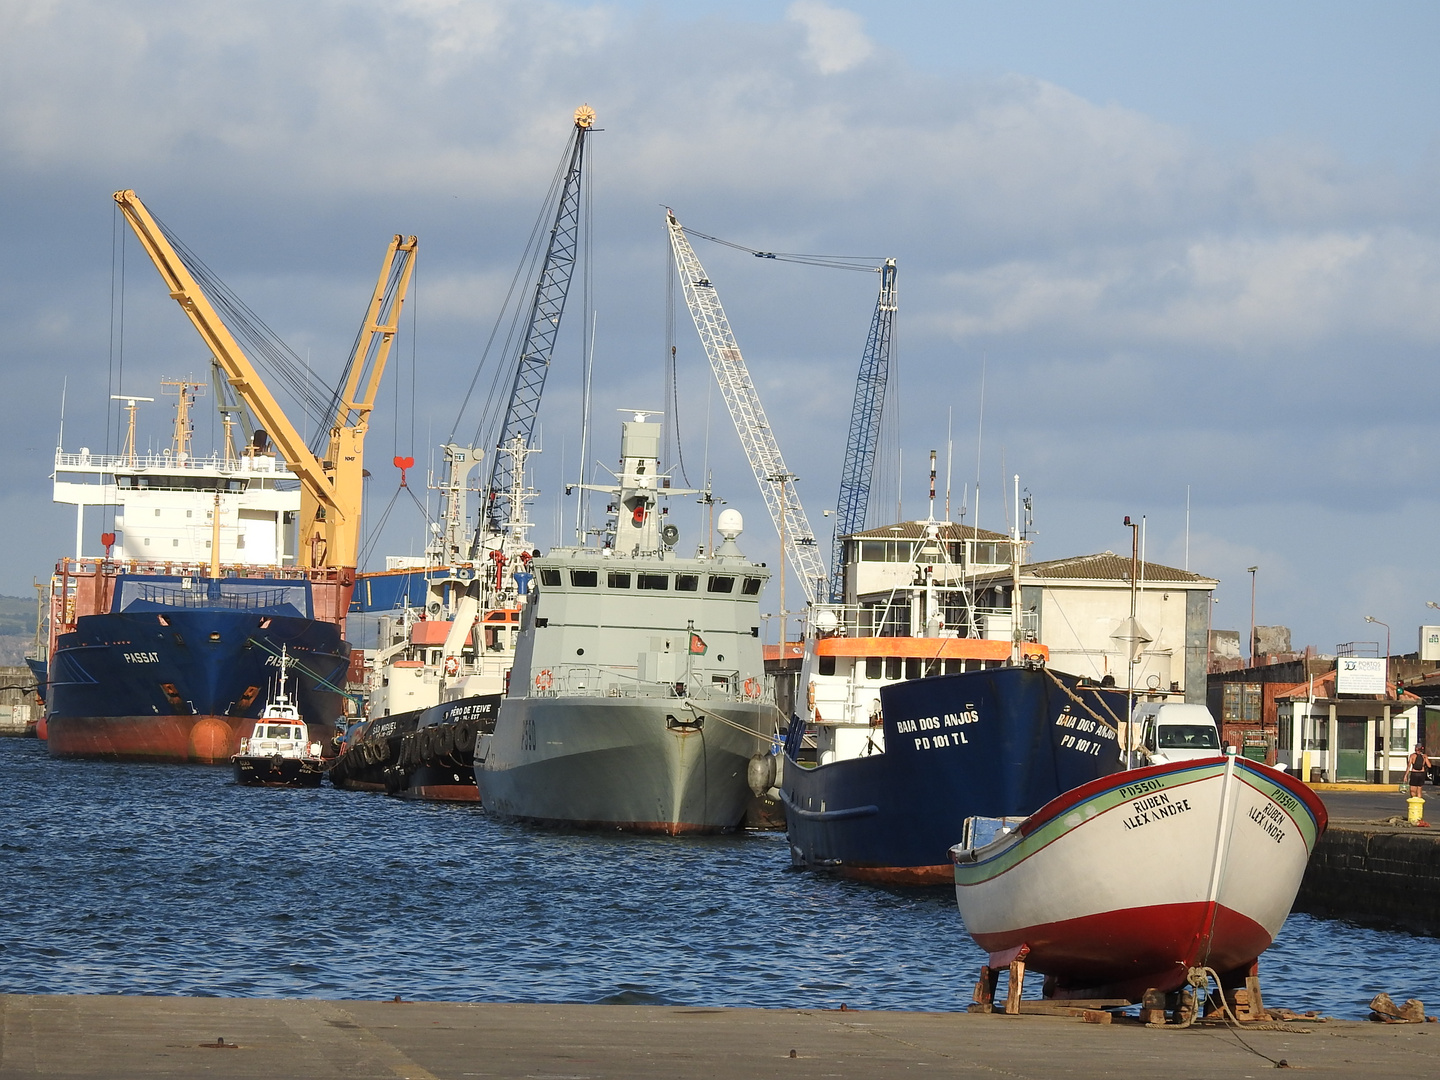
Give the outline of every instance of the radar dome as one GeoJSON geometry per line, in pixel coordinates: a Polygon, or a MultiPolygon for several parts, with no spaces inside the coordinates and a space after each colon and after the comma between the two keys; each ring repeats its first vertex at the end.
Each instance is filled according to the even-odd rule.
{"type": "Polygon", "coordinates": [[[728,508],[719,514],[716,525],[717,530],[726,541],[734,541],[743,531],[743,516],[739,511],[733,508],[728,508]]]}

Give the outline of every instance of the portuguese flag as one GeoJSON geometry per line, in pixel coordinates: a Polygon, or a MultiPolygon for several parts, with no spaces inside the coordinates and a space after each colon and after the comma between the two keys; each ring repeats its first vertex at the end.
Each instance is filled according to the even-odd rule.
{"type": "Polygon", "coordinates": [[[689,648],[690,655],[702,655],[706,653],[708,647],[701,637],[697,634],[692,632],[690,635],[689,648]]]}

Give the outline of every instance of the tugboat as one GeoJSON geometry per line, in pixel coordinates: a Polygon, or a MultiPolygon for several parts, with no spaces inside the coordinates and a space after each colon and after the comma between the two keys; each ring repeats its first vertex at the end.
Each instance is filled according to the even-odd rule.
{"type": "Polygon", "coordinates": [[[525,606],[513,673],[492,733],[479,736],[474,769],[483,806],[498,817],[546,824],[668,834],[722,833],[740,828],[749,800],[746,766],[758,748],[770,746],[781,716],[765,691],[758,596],[770,571],[745,557],[735,542],[744,524],[738,512],[726,509],[716,522],[724,544],[688,558],[675,553],[680,530],[666,521],[661,497],[706,492],[677,489],[659,469],[660,426],[641,413],[623,424],[617,485],[589,488],[609,495],[609,520],[602,545],[555,548],[532,561],[539,583],[525,606]]]}
{"type": "Polygon", "coordinates": [[[349,731],[329,772],[332,785],[345,789],[379,791],[427,801],[476,802],[479,797],[473,770],[473,754],[478,734],[491,732],[513,660],[523,606],[533,577],[525,505],[535,494],[524,487],[526,448],[518,441],[502,450],[512,458],[510,501],[516,512],[507,533],[483,537],[476,559],[465,559],[467,474],[482,460],[478,449],[448,444],[442,447],[447,472],[441,484],[443,529],[435,533],[422,559],[389,558],[387,570],[359,575],[351,611],[388,612],[379,619],[379,646],[368,658],[365,718],[349,731]]]}
{"type": "Polygon", "coordinates": [[[277,678],[278,689],[269,699],[249,736],[241,740],[239,753],[232,757],[236,783],[245,786],[287,787],[303,788],[319,787],[324,769],[320,743],[311,743],[297,706],[286,691],[290,658],[282,645],[277,678]]]}

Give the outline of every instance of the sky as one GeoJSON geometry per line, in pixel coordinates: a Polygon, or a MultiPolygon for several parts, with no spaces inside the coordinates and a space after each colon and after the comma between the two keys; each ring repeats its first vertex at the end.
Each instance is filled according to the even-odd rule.
{"type": "MultiPolygon", "coordinates": [[[[620,410],[671,408],[689,484],[711,473],[717,494],[745,515],[744,550],[776,566],[779,546],[682,304],[675,316],[677,388],[664,386],[669,256],[662,207],[693,228],[759,249],[898,259],[898,364],[869,523],[925,517],[930,449],[967,524],[1006,529],[1014,474],[1034,500],[1033,560],[1129,548],[1123,517],[1144,518],[1147,558],[1218,578],[1213,626],[1246,632],[1254,574],[1256,621],[1290,626],[1295,647],[1377,639],[1389,623],[1396,653],[1409,649],[1440,584],[1431,537],[1440,533],[1429,411],[1440,330],[1440,82],[1433,73],[1440,8],[1428,3],[1218,2],[1200,5],[1042,0],[877,3],[864,0],[583,2],[483,0],[175,3],[0,0],[0,319],[3,546],[0,593],[25,596],[74,545],[74,511],[49,501],[63,393],[65,449],[117,447],[118,418],[106,399],[119,390],[158,398],[159,379],[208,374],[205,350],[116,216],[111,192],[129,187],[327,382],[337,378],[391,233],[420,237],[417,278],[367,443],[371,529],[399,488],[393,455],[432,461],[437,443],[474,436],[479,416],[458,410],[468,386],[489,387],[498,358],[479,363],[581,103],[594,107],[586,270],[577,272],[540,413],[535,540],[543,547],[570,538],[576,507],[562,486],[578,478],[583,328],[594,328],[593,462],[616,463],[620,410]]],[[[697,240],[818,534],[835,503],[855,378],[875,298],[873,276],[765,261],[697,240]]],[[[425,522],[402,498],[366,549],[371,560],[420,550],[425,522]]],[[[140,415],[141,444],[161,446],[170,420],[164,400],[140,415]]],[[[673,518],[692,541],[704,532],[698,508],[678,505],[673,518]]],[[[206,411],[196,429],[202,445],[218,425],[206,411]]]]}

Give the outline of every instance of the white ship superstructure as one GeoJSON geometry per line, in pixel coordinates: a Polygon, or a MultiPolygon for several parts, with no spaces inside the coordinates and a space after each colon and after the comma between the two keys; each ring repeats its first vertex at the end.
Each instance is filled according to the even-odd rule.
{"type": "Polygon", "coordinates": [[[258,566],[277,566],[294,563],[294,522],[300,509],[299,479],[276,457],[262,431],[241,451],[235,452],[227,435],[224,452],[196,456],[190,448],[188,415],[198,383],[174,382],[178,387],[176,433],[169,446],[158,452],[137,452],[135,445],[135,413],[142,398],[126,397],[130,417],[127,444],[120,454],[97,454],[82,446],[77,452],[55,451],[53,501],[77,506],[75,558],[83,558],[85,507],[114,507],[113,542],[108,556],[112,561],[187,566],[212,564],[258,566]]]}

